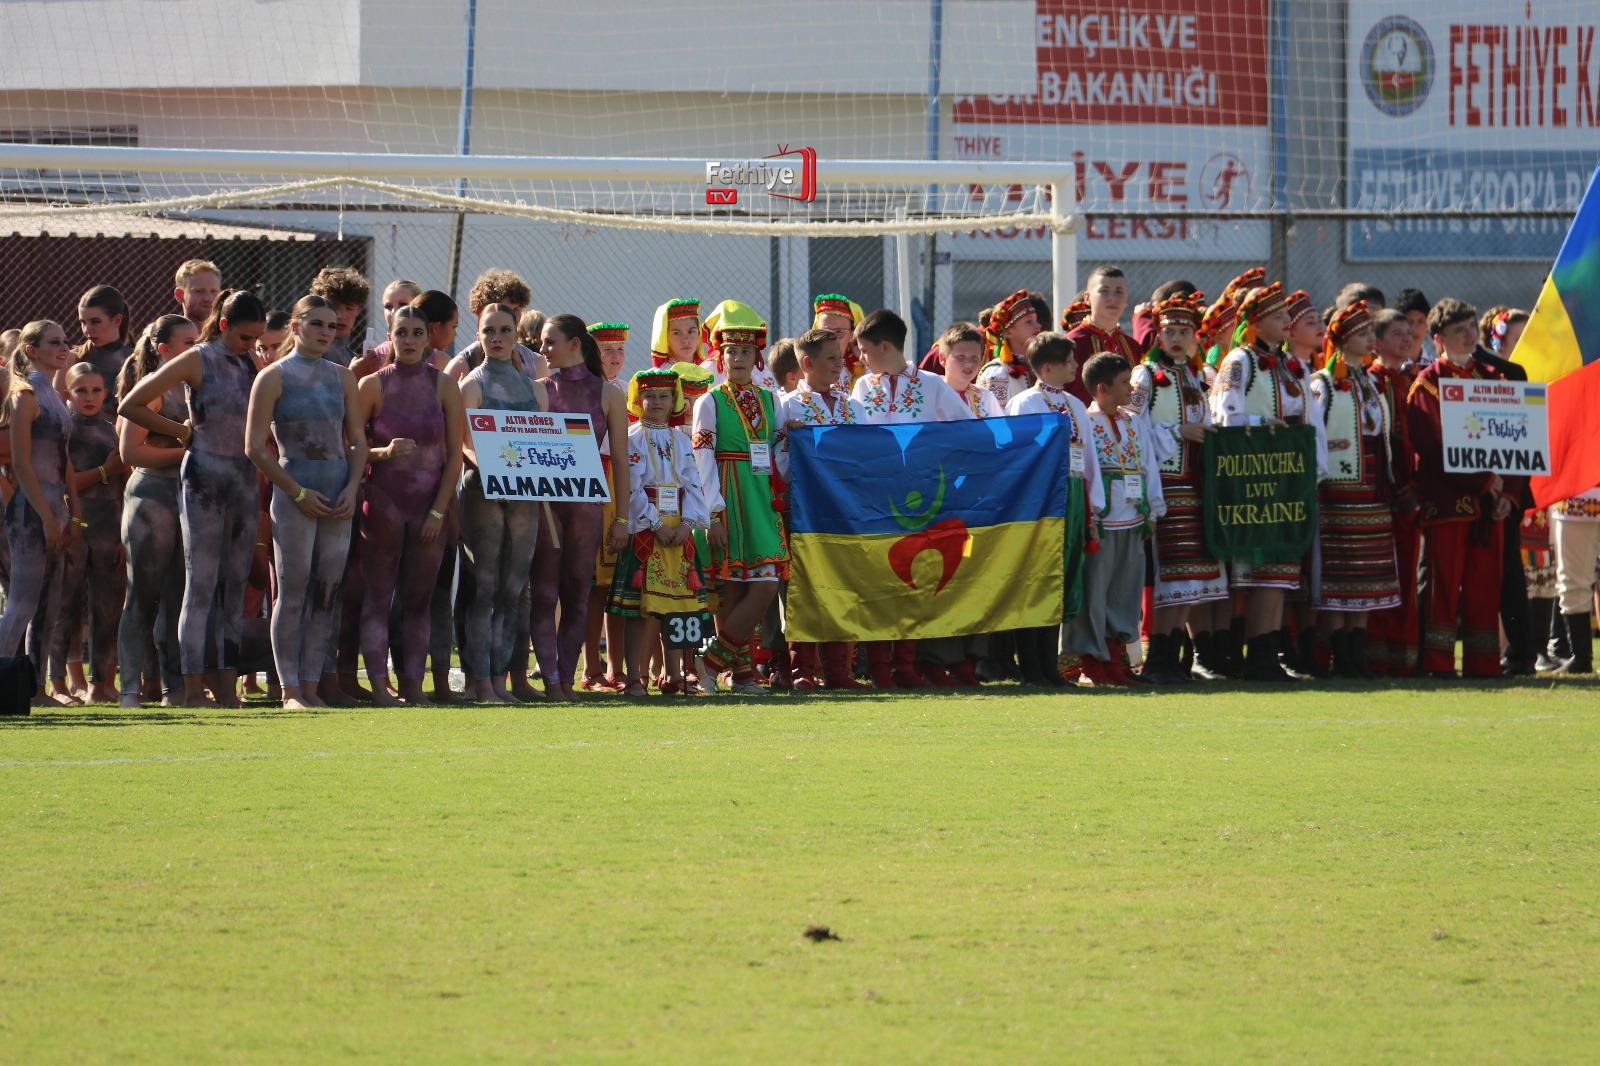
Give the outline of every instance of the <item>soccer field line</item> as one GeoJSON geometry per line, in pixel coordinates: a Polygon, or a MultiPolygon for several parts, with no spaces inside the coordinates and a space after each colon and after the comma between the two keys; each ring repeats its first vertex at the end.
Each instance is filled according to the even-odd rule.
{"type": "MultiPolygon", "coordinates": [[[[885,730],[869,723],[869,728],[847,731],[817,731],[758,737],[738,736],[575,741],[540,744],[291,752],[227,752],[196,755],[164,755],[132,756],[92,759],[0,760],[0,770],[54,767],[95,767],[300,759],[381,758],[498,754],[607,748],[634,748],[712,745],[754,739],[767,743],[824,741],[829,742],[883,734],[885,730]]],[[[1166,728],[1239,728],[1251,726],[1376,726],[1494,724],[1574,720],[1574,715],[1527,715],[1507,717],[1446,717],[1435,719],[1406,719],[1286,718],[1181,722],[1165,723],[1166,728]]],[[[1121,721],[1110,727],[1083,723],[1003,727],[982,731],[983,735],[1030,733],[1102,733],[1161,723],[1121,721]]],[[[978,731],[962,730],[956,737],[978,737],[978,731]]]]}

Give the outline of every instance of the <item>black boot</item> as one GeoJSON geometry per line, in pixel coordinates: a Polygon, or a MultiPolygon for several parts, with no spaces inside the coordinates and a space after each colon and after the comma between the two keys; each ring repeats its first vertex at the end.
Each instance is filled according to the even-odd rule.
{"type": "Polygon", "coordinates": [[[1293,678],[1283,670],[1279,662],[1276,633],[1271,631],[1249,639],[1244,680],[1260,682],[1293,682],[1293,678]]]}
{"type": "Polygon", "coordinates": [[[1176,655],[1176,672],[1180,681],[1191,681],[1190,672],[1194,661],[1195,653],[1194,645],[1185,627],[1180,627],[1171,631],[1175,641],[1176,655]]]}
{"type": "Polygon", "coordinates": [[[1549,657],[1555,661],[1558,667],[1562,663],[1571,658],[1572,652],[1563,614],[1553,608],[1548,649],[1549,657]]]}
{"type": "Polygon", "coordinates": [[[1169,683],[1172,679],[1166,671],[1166,660],[1170,636],[1163,633],[1152,633],[1145,654],[1145,659],[1138,673],[1141,679],[1151,683],[1160,685],[1169,683]]]}
{"type": "Polygon", "coordinates": [[[1215,648],[1217,636],[1208,630],[1195,632],[1193,639],[1193,662],[1190,669],[1191,676],[1199,680],[1212,681],[1223,680],[1225,676],[1215,648]]]}
{"type": "Polygon", "coordinates": [[[1298,673],[1305,678],[1312,678],[1326,676],[1326,672],[1319,668],[1316,653],[1317,631],[1314,627],[1308,627],[1298,635],[1298,673]]]}
{"type": "Polygon", "coordinates": [[[1567,632],[1569,644],[1572,652],[1571,656],[1557,672],[1568,675],[1593,673],[1593,642],[1591,632],[1591,614],[1586,612],[1581,614],[1562,615],[1562,620],[1567,632]]]}
{"type": "Polygon", "coordinates": [[[1365,627],[1346,630],[1347,638],[1346,649],[1349,668],[1352,672],[1350,676],[1360,680],[1374,680],[1375,676],[1367,665],[1367,650],[1366,645],[1367,631],[1365,627]]]}
{"type": "Polygon", "coordinates": [[[1528,603],[1527,622],[1529,635],[1528,646],[1537,651],[1533,669],[1538,673],[1553,672],[1561,663],[1550,655],[1549,636],[1552,627],[1555,599],[1545,597],[1530,597],[1528,603]]]}
{"type": "Polygon", "coordinates": [[[1056,626],[1045,626],[1035,630],[1035,646],[1041,680],[1049,687],[1061,688],[1072,687],[1072,683],[1067,681],[1063,676],[1059,667],[1060,628],[1056,626]]]}
{"type": "Polygon", "coordinates": [[[1352,677],[1349,667],[1349,661],[1347,631],[1343,629],[1329,631],[1328,640],[1332,654],[1330,676],[1337,679],[1348,679],[1352,677]]]}
{"type": "Polygon", "coordinates": [[[1244,679],[1247,669],[1244,652],[1246,645],[1244,630],[1244,621],[1243,616],[1232,618],[1225,647],[1227,674],[1232,679],[1244,679]]]}
{"type": "Polygon", "coordinates": [[[1166,667],[1172,683],[1187,684],[1192,683],[1193,679],[1190,673],[1190,667],[1182,660],[1187,635],[1184,628],[1179,627],[1169,631],[1168,638],[1166,667]]]}
{"type": "Polygon", "coordinates": [[[1021,682],[1024,686],[1046,687],[1047,683],[1041,674],[1037,652],[1037,641],[1032,629],[1012,631],[1015,651],[1021,682]]]}

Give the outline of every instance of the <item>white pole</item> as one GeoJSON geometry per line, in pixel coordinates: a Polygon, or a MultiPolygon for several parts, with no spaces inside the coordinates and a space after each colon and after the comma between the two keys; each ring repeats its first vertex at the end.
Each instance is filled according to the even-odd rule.
{"type": "MultiPolygon", "coordinates": [[[[911,251],[910,247],[911,235],[899,232],[895,237],[897,298],[900,316],[910,324],[912,316],[911,251]]],[[[907,217],[907,210],[904,205],[896,209],[896,219],[903,222],[907,217]]]]}
{"type": "Polygon", "coordinates": [[[1057,315],[1071,304],[1077,293],[1076,274],[1076,226],[1070,232],[1061,227],[1061,222],[1072,217],[1075,212],[1074,187],[1069,181],[1053,181],[1051,185],[1051,215],[1055,226],[1052,231],[1052,293],[1053,305],[1057,315]]]}

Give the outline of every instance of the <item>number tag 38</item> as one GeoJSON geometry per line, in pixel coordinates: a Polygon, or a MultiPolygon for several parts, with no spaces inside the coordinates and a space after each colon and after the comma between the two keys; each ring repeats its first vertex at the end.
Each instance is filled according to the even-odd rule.
{"type": "Polygon", "coordinates": [[[662,640],[665,648],[670,650],[689,649],[698,650],[712,634],[709,617],[698,613],[686,613],[666,614],[660,618],[662,640]]]}

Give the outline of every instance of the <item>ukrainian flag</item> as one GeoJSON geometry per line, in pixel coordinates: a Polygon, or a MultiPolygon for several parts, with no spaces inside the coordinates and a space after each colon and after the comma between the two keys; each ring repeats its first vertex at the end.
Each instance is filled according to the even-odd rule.
{"type": "Polygon", "coordinates": [[[786,634],[796,641],[878,640],[934,638],[1058,624],[1062,618],[1069,442],[1058,415],[1031,415],[1011,418],[882,426],[807,427],[791,433],[790,572],[786,634]]]}
{"type": "Polygon", "coordinates": [[[1526,368],[1530,382],[1552,382],[1600,359],[1600,168],[1597,167],[1513,356],[1512,360],[1526,368]]]}

